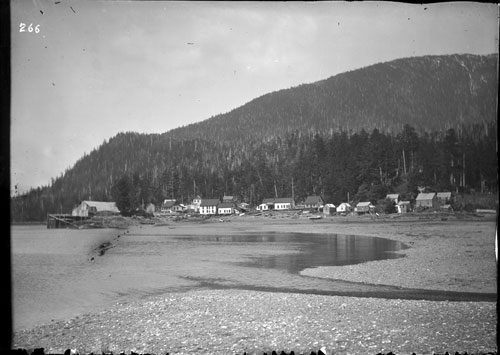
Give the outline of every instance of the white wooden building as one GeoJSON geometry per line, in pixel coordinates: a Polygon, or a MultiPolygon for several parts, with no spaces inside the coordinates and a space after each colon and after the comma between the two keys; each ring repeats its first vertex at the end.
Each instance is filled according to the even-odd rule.
{"type": "Polygon", "coordinates": [[[336,212],[341,213],[351,212],[352,211],[352,207],[349,203],[345,202],[343,202],[336,208],[336,212]]]}
{"type": "Polygon", "coordinates": [[[334,204],[330,204],[328,203],[323,206],[323,213],[326,215],[331,215],[335,213],[336,211],[336,206],[334,204]]]}
{"type": "Polygon", "coordinates": [[[396,204],[397,212],[401,214],[403,213],[407,213],[410,212],[410,201],[399,201],[397,205],[396,204]]]}
{"type": "Polygon", "coordinates": [[[232,203],[226,202],[222,202],[224,203],[220,203],[217,207],[217,214],[222,215],[229,215],[234,213],[234,204],[232,203]]]}
{"type": "Polygon", "coordinates": [[[120,212],[117,207],[115,202],[90,201],[82,201],[81,204],[76,207],[72,210],[72,216],[84,217],[88,217],[100,213],[104,213],[119,214],[120,212]]]}
{"type": "Polygon", "coordinates": [[[295,204],[293,199],[291,198],[278,198],[274,199],[274,210],[287,210],[295,208],[295,204]]]}
{"type": "Polygon", "coordinates": [[[375,206],[370,203],[369,201],[364,201],[366,202],[360,202],[356,205],[355,210],[358,214],[361,214],[368,213],[372,212],[375,207],[375,206]]]}
{"type": "Polygon", "coordinates": [[[221,202],[217,199],[203,199],[201,202],[199,212],[203,215],[216,215],[217,213],[217,207],[220,203],[221,202]]]}

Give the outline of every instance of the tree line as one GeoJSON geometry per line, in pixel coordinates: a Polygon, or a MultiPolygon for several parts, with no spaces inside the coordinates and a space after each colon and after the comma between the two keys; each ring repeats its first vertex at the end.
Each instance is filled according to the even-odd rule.
{"type": "Polygon", "coordinates": [[[24,195],[13,197],[11,204],[12,221],[43,221],[48,213],[69,213],[81,200],[115,201],[123,211],[138,209],[150,203],[158,205],[166,198],[187,204],[197,195],[203,198],[219,198],[225,195],[235,196],[241,201],[256,205],[268,197],[293,197],[298,203],[310,195],[321,195],[326,202],[337,204],[348,200],[376,202],[388,193],[398,193],[409,199],[414,198],[420,185],[434,191],[488,192],[497,191],[497,135],[496,122],[464,126],[444,131],[418,133],[414,127],[406,124],[398,134],[384,133],[378,130],[353,132],[347,131],[310,131],[305,133],[297,130],[282,135],[246,141],[212,141],[199,138],[187,139],[158,134],[121,133],[83,157],[70,169],[53,180],[50,185],[33,189],[24,195]]]}

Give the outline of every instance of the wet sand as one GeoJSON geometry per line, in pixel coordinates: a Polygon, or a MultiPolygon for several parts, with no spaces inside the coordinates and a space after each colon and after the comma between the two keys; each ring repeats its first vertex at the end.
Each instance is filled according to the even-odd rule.
{"type": "MultiPolygon", "coordinates": [[[[304,217],[292,219],[277,214],[272,218],[247,216],[224,218],[225,222],[221,224],[216,218],[204,223],[181,222],[161,227],[152,227],[155,234],[195,235],[256,232],[295,232],[324,234],[329,233],[386,238],[405,243],[409,248],[398,252],[403,258],[369,262],[355,265],[323,267],[304,270],[301,275],[407,288],[480,293],[497,293],[497,277],[495,255],[496,220],[492,218],[458,219],[450,216],[446,221],[431,216],[425,219],[411,218],[405,220],[397,219],[362,217],[330,217],[313,221],[304,217]]],[[[136,233],[147,230],[140,228],[136,233]]]]}
{"type": "Polygon", "coordinates": [[[52,352],[61,352],[68,348],[76,348],[86,352],[123,351],[169,352],[178,354],[193,353],[238,353],[277,350],[311,351],[326,346],[330,353],[375,353],[379,352],[416,353],[467,351],[476,353],[496,350],[496,267],[494,251],[495,220],[428,219],[407,221],[333,217],[314,221],[303,218],[287,218],[279,216],[265,217],[250,216],[225,218],[224,224],[215,219],[202,222],[170,222],[163,226],[136,226],[129,230],[134,235],[149,234],[186,236],[228,233],[273,232],[335,233],[384,237],[407,243],[411,248],[401,251],[406,257],[348,266],[308,269],[301,273],[315,279],[341,279],[365,285],[381,285],[436,291],[467,292],[489,296],[488,302],[462,302],[389,299],[369,297],[324,296],[316,294],[294,293],[285,294],[271,289],[254,290],[238,289],[201,290],[152,295],[142,299],[114,305],[107,310],[15,333],[14,347],[44,347],[52,352]]]}
{"type": "Polygon", "coordinates": [[[43,227],[15,230],[13,235],[14,293],[14,328],[18,330],[54,321],[72,318],[90,312],[103,310],[116,302],[137,300],[154,295],[205,288],[232,287],[242,289],[257,289],[278,292],[321,292],[332,294],[359,287],[343,282],[300,276],[298,271],[311,266],[349,263],[392,257],[384,251],[400,249],[400,243],[381,238],[370,238],[344,235],[259,232],[233,233],[230,225],[220,229],[215,223],[201,235],[194,231],[191,235],[182,234],[191,230],[185,225],[178,229],[174,226],[152,227],[147,225],[120,231],[112,229],[66,230],[49,230],[43,227]]]}

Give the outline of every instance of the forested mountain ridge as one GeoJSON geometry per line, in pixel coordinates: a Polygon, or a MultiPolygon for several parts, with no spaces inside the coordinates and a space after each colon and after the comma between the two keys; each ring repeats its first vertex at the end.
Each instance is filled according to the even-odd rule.
{"type": "Polygon", "coordinates": [[[498,56],[453,55],[409,58],[383,63],[337,75],[325,80],[267,94],[231,111],[194,124],[159,134],[120,133],[77,161],[73,167],[53,180],[50,186],[33,189],[27,194],[12,199],[12,221],[43,220],[47,213],[60,212],[69,213],[74,205],[85,199],[109,201],[126,198],[126,207],[132,209],[149,202],[158,204],[165,198],[174,198],[187,204],[197,194],[205,198],[219,197],[225,194],[237,196],[239,200],[256,204],[266,197],[294,195],[297,201],[312,193],[322,195],[327,202],[339,203],[348,197],[374,201],[393,191],[411,195],[419,184],[441,190],[491,190],[497,187],[497,68],[498,56]]]}
{"type": "Polygon", "coordinates": [[[198,138],[231,141],[280,136],[290,132],[330,132],[342,130],[358,132],[362,129],[370,131],[376,128],[384,132],[399,133],[406,124],[412,125],[419,132],[442,131],[465,124],[488,122],[496,119],[498,55],[479,56],[475,55],[449,55],[406,58],[373,65],[337,75],[321,81],[267,94],[229,112],[204,121],[169,131],[165,135],[180,138],[198,138]]]}

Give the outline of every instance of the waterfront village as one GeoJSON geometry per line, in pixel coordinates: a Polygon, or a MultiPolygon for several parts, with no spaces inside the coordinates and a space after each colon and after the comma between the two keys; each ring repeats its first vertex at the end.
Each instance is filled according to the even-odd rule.
{"type": "MultiPolygon", "coordinates": [[[[187,213],[211,216],[237,215],[250,212],[259,213],[270,211],[283,211],[296,210],[310,212],[315,212],[316,216],[337,214],[346,215],[351,213],[360,214],[371,214],[378,213],[377,207],[370,202],[361,201],[356,203],[343,202],[336,206],[330,203],[325,203],[321,196],[308,196],[301,204],[296,204],[294,199],[290,197],[284,198],[265,198],[262,203],[254,208],[247,203],[238,201],[234,196],[224,196],[220,199],[212,198],[207,199],[196,196],[188,206],[178,202],[174,199],[165,199],[159,207],[151,203],[138,210],[138,215],[159,217],[187,213]]],[[[451,210],[451,203],[452,195],[450,191],[440,193],[420,193],[413,202],[399,200],[399,194],[387,194],[386,199],[392,206],[395,213],[406,213],[415,210],[451,210]]],[[[93,214],[120,213],[114,202],[83,201],[80,205],[73,209],[72,216],[87,217],[93,214]]]]}
{"type": "MultiPolygon", "coordinates": [[[[224,196],[220,199],[195,197],[188,205],[183,204],[174,199],[165,199],[160,205],[148,204],[126,215],[153,224],[155,220],[171,218],[205,217],[203,218],[218,217],[221,222],[224,217],[232,216],[259,215],[268,216],[273,213],[287,212],[306,216],[310,219],[321,219],[327,216],[370,215],[378,217],[382,214],[400,215],[413,212],[453,212],[453,206],[459,205],[460,195],[455,195],[450,192],[427,192],[421,191],[413,201],[401,200],[399,194],[388,194],[384,200],[378,202],[376,206],[369,201],[350,202],[343,202],[338,205],[325,202],[321,196],[312,195],[297,203],[292,197],[280,198],[265,198],[258,206],[252,206],[247,203],[238,201],[234,196],[224,196]]],[[[121,214],[115,202],[85,200],[73,209],[71,214],[49,214],[47,220],[47,228],[74,227],[81,227],[81,222],[97,216],[112,216],[121,214]]],[[[479,210],[475,212],[497,213],[493,210],[479,210]]]]}

